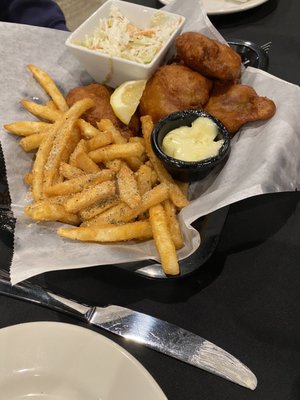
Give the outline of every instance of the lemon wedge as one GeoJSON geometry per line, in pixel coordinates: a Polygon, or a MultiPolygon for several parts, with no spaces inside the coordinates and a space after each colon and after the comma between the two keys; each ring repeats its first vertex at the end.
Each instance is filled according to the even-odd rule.
{"type": "Polygon", "coordinates": [[[113,110],[115,114],[124,124],[128,125],[130,121],[138,106],[139,102],[144,90],[146,84],[146,80],[137,80],[133,81],[127,81],[123,83],[115,89],[110,98],[110,103],[113,110]]]}

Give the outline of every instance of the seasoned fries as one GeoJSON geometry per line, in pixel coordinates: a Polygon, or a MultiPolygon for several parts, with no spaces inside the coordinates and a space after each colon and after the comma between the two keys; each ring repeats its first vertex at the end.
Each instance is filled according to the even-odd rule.
{"type": "Polygon", "coordinates": [[[76,158],[75,163],[76,167],[87,173],[94,173],[98,171],[100,171],[100,167],[89,157],[87,153],[83,152],[79,154],[78,154],[76,158]]]}
{"type": "Polygon", "coordinates": [[[40,145],[38,150],[36,156],[33,166],[32,172],[33,176],[32,181],[32,195],[34,200],[37,201],[43,198],[43,184],[44,168],[51,150],[54,137],[59,127],[59,122],[57,122],[51,126],[47,135],[40,145]]]}
{"type": "Polygon", "coordinates": [[[72,194],[77,193],[82,191],[84,187],[86,188],[91,185],[101,183],[108,180],[112,180],[114,176],[114,172],[108,169],[104,169],[96,173],[88,174],[84,174],[79,176],[72,179],[65,180],[50,187],[46,188],[45,192],[48,197],[53,196],[72,194]]]}
{"type": "Polygon", "coordinates": [[[39,83],[44,90],[48,93],[51,98],[53,102],[59,110],[63,111],[67,111],[68,110],[68,106],[66,101],[64,97],[52,79],[46,72],[41,70],[35,66],[29,63],[28,68],[39,83]]]}
{"type": "Polygon", "coordinates": [[[58,228],[58,234],[64,237],[77,240],[86,241],[98,242],[103,243],[111,242],[132,240],[136,239],[141,240],[146,240],[152,238],[152,232],[150,222],[145,220],[146,221],[138,221],[125,224],[121,225],[106,225],[98,227],[72,228],[58,228]]]}
{"type": "Polygon", "coordinates": [[[142,165],[138,170],[136,174],[137,184],[140,195],[143,195],[152,188],[152,183],[151,179],[152,173],[152,169],[148,166],[146,164],[142,164],[142,165]]]}
{"type": "Polygon", "coordinates": [[[77,124],[81,131],[82,137],[86,139],[90,139],[99,134],[99,130],[92,125],[88,122],[83,119],[79,119],[77,123],[77,124]]]}
{"type": "Polygon", "coordinates": [[[95,150],[88,153],[92,160],[96,162],[96,163],[109,161],[120,158],[123,159],[134,156],[138,157],[142,155],[144,151],[144,147],[139,143],[125,143],[121,144],[112,144],[95,150]]]}
{"type": "Polygon", "coordinates": [[[60,165],[59,172],[61,176],[67,180],[71,179],[84,175],[84,172],[80,169],[67,163],[63,162],[60,165]]]}
{"type": "Polygon", "coordinates": [[[138,207],[132,208],[124,202],[120,202],[115,206],[100,214],[96,217],[88,221],[88,225],[100,225],[108,223],[116,224],[117,223],[123,223],[131,221],[138,217],[139,214],[142,214],[149,210],[151,207],[160,203],[167,199],[169,196],[169,191],[167,185],[162,183],[158,185],[146,193],[142,196],[141,201],[138,207]]]}
{"type": "Polygon", "coordinates": [[[88,109],[94,106],[94,102],[90,99],[83,99],[74,104],[63,116],[59,121],[60,125],[58,130],[55,132],[45,168],[44,175],[44,186],[47,187],[55,183],[58,173],[60,163],[68,160],[80,138],[78,129],[75,125],[76,120],[88,109]]]}
{"type": "Polygon", "coordinates": [[[28,216],[37,221],[59,221],[68,224],[77,225],[80,221],[77,215],[70,213],[66,211],[64,206],[59,204],[52,203],[48,203],[37,203],[30,206],[26,207],[25,212],[28,216]]]}
{"type": "Polygon", "coordinates": [[[136,179],[132,170],[128,166],[125,162],[123,162],[120,169],[117,174],[117,180],[120,199],[122,201],[129,205],[130,208],[137,208],[141,201],[141,197],[138,190],[137,183],[136,179]]]}
{"type": "Polygon", "coordinates": [[[173,203],[168,199],[163,202],[163,205],[166,216],[168,226],[173,228],[169,230],[176,249],[180,249],[184,245],[183,238],[181,232],[179,223],[176,217],[176,209],[173,203]]]}
{"type": "Polygon", "coordinates": [[[92,138],[86,142],[88,150],[88,151],[92,151],[105,146],[112,143],[113,142],[113,138],[111,132],[107,131],[103,131],[105,132],[100,132],[92,138]]]}
{"type": "Polygon", "coordinates": [[[81,191],[82,192],[77,193],[67,200],[64,206],[67,211],[73,213],[77,213],[85,208],[89,207],[97,202],[110,197],[115,194],[116,189],[115,182],[108,181],[99,184],[90,186],[81,191]]]}
{"type": "Polygon", "coordinates": [[[127,241],[142,241],[153,239],[164,271],[166,275],[178,275],[180,271],[176,250],[182,247],[184,243],[177,217],[178,211],[188,204],[185,190],[176,183],[152,151],[150,137],[153,127],[153,122],[149,116],[141,117],[142,136],[127,139],[109,119],[99,120],[96,127],[83,119],[85,112],[94,106],[94,102],[87,98],[78,101],[69,108],[63,95],[49,75],[32,64],[27,67],[51,99],[43,105],[24,99],[20,102],[39,121],[20,121],[7,124],[3,127],[9,132],[20,137],[19,145],[27,152],[36,151],[31,171],[24,172],[24,181],[32,192],[32,203],[25,208],[24,213],[36,222],[45,221],[57,221],[71,226],[60,227],[57,232],[60,237],[85,242],[108,243],[127,241]]]}
{"type": "Polygon", "coordinates": [[[167,223],[167,219],[162,205],[158,203],[158,205],[151,207],[149,211],[150,217],[150,222],[152,229],[154,241],[161,259],[162,264],[164,268],[165,273],[171,275],[175,275],[179,274],[179,265],[176,253],[176,249],[170,233],[170,228],[167,223]]]}
{"type": "Polygon", "coordinates": [[[46,135],[47,134],[42,132],[40,133],[36,133],[22,138],[19,143],[23,149],[24,151],[29,152],[33,150],[38,149],[43,139],[44,139],[46,135]]]}
{"type": "Polygon", "coordinates": [[[21,105],[25,108],[32,114],[39,118],[53,122],[57,120],[61,117],[62,113],[60,110],[57,110],[52,107],[48,105],[41,105],[29,100],[25,99],[21,100],[21,105]]]}
{"type": "Polygon", "coordinates": [[[6,124],[5,123],[4,128],[11,133],[21,136],[27,136],[31,135],[35,133],[40,133],[43,129],[48,128],[52,125],[49,123],[37,121],[18,121],[10,124],[6,124]]]}

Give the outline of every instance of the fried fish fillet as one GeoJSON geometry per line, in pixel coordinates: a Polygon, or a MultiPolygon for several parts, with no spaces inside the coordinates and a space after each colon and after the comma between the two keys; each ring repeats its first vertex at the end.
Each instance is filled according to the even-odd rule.
{"type": "Polygon", "coordinates": [[[212,82],[198,73],[185,66],[176,64],[171,64],[160,67],[148,81],[140,101],[139,108],[141,115],[150,115],[154,122],[173,112],[190,108],[202,108],[208,100],[210,91],[212,86],[212,82]]]}
{"type": "Polygon", "coordinates": [[[216,40],[211,39],[197,32],[186,32],[177,37],[176,44],[177,55],[187,66],[196,71],[209,78],[234,81],[240,77],[241,71],[241,59],[240,55],[227,45],[221,43],[216,40]]]}
{"type": "Polygon", "coordinates": [[[205,111],[211,114],[220,120],[232,135],[237,132],[241,126],[250,121],[265,120],[269,119],[276,113],[276,107],[274,102],[268,98],[259,96],[253,88],[249,86],[241,84],[227,84],[215,83],[209,100],[205,107],[205,111]]]}
{"type": "Polygon", "coordinates": [[[110,87],[102,84],[93,83],[85,86],[76,87],[70,90],[66,97],[67,104],[70,106],[74,104],[75,102],[84,98],[91,98],[95,102],[95,106],[87,111],[83,116],[85,120],[95,126],[97,121],[99,121],[104,118],[106,119],[110,119],[115,126],[120,129],[123,135],[127,137],[137,133],[139,126],[138,118],[134,116],[128,127],[125,125],[116,117],[110,104],[110,97],[113,91],[110,87]]]}

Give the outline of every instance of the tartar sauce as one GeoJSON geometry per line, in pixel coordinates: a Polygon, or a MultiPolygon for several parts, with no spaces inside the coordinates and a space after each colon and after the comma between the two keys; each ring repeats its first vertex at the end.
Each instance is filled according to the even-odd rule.
{"type": "Polygon", "coordinates": [[[194,120],[191,126],[183,126],[175,129],[167,133],[162,142],[162,149],[168,156],[185,161],[200,161],[217,155],[224,141],[223,139],[215,141],[215,139],[218,134],[218,126],[210,119],[206,117],[199,117],[195,120],[194,120]]]}

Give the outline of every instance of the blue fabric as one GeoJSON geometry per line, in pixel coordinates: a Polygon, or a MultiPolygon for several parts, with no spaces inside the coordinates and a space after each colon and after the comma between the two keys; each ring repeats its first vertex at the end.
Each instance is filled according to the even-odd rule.
{"type": "Polygon", "coordinates": [[[68,30],[63,12],[55,1],[51,0],[0,0],[0,19],[1,21],[25,24],[64,30],[68,30]]]}

